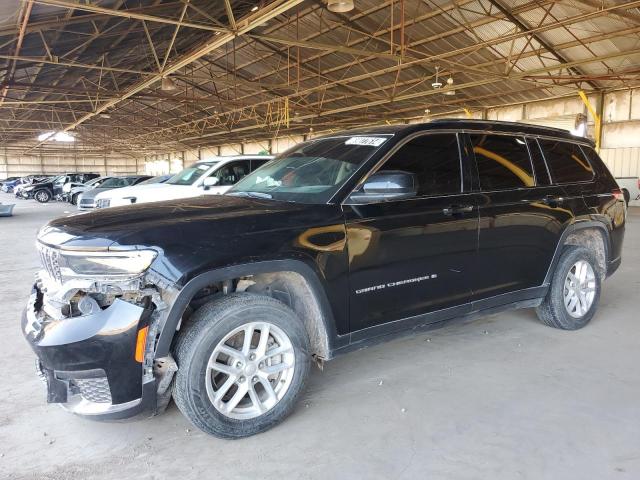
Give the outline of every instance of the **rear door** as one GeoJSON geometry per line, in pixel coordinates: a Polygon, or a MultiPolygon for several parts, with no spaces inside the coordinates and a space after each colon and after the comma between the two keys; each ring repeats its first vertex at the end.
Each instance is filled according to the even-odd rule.
{"type": "Polygon", "coordinates": [[[570,218],[572,212],[562,207],[563,188],[551,185],[547,169],[535,139],[509,134],[487,133],[470,133],[467,138],[476,161],[478,189],[481,195],[477,272],[473,284],[473,300],[480,300],[518,291],[524,300],[536,296],[535,288],[542,284],[559,239],[562,224],[570,218]]]}
{"type": "MultiPolygon", "coordinates": [[[[413,173],[419,186],[416,197],[363,204],[344,205],[350,269],[350,316],[351,328],[354,340],[368,335],[365,330],[385,323],[384,332],[407,328],[408,323],[395,321],[454,307],[456,315],[468,312],[477,242],[478,215],[476,194],[472,193],[465,172],[468,166],[461,161],[457,133],[428,133],[408,140],[378,169],[413,173]]],[[[417,322],[431,321],[425,318],[415,318],[417,322]]]]}

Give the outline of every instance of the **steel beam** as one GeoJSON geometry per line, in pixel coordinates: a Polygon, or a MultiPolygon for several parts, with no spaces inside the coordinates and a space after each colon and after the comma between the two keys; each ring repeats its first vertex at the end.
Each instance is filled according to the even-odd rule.
{"type": "MultiPolygon", "coordinates": [[[[142,80],[122,92],[118,98],[103,103],[90,114],[86,114],[74,122],[66,126],[63,131],[71,130],[97,115],[140,92],[159,81],[165,76],[175,72],[233,40],[236,36],[247,33],[254,28],[300,4],[304,0],[277,0],[239,21],[237,32],[217,32],[211,39],[189,53],[184,55],[166,67],[163,72],[142,80]]],[[[30,148],[29,151],[45,143],[39,141],[35,146],[30,148]]]]}
{"type": "MultiPolygon", "coordinates": [[[[28,0],[28,2],[24,4],[21,10],[19,23],[20,27],[15,48],[15,55],[19,55],[24,40],[26,28],[29,20],[33,4],[33,0],[28,0]]],[[[12,81],[16,70],[16,60],[11,60],[9,70],[5,77],[5,81],[12,81]]],[[[0,106],[4,101],[9,89],[9,85],[5,85],[0,92],[0,106]]]]}
{"type": "Polygon", "coordinates": [[[172,25],[217,32],[226,32],[227,29],[204,24],[188,22],[141,13],[131,10],[118,10],[101,7],[96,5],[77,3],[64,0],[28,0],[40,4],[63,8],[87,11],[100,14],[121,17],[130,19],[143,20],[151,22],[163,23],[172,25]]]}

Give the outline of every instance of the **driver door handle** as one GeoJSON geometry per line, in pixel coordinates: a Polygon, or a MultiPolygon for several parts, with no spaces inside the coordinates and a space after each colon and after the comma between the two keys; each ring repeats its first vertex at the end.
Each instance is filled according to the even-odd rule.
{"type": "Polygon", "coordinates": [[[552,207],[556,207],[563,204],[564,200],[562,197],[557,197],[550,195],[548,195],[543,198],[543,203],[552,207]]]}
{"type": "Polygon", "coordinates": [[[452,216],[458,214],[469,213],[473,211],[473,205],[451,205],[442,209],[443,214],[447,216],[452,216]]]}

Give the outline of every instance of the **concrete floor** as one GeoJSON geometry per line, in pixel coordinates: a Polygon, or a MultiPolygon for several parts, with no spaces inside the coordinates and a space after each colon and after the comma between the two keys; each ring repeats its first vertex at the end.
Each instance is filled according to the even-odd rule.
{"type": "MultiPolygon", "coordinates": [[[[225,441],[206,436],[190,425],[172,404],[164,415],[136,423],[99,424],[69,415],[54,405],[46,405],[43,387],[34,372],[34,357],[19,331],[19,314],[27,298],[32,277],[38,266],[33,243],[38,227],[70,208],[56,202],[41,206],[33,201],[17,201],[14,218],[0,218],[0,263],[4,275],[0,279],[0,335],[4,357],[0,409],[0,478],[31,479],[190,478],[411,479],[415,478],[454,479],[640,479],[640,333],[639,322],[640,208],[630,214],[623,263],[618,273],[605,283],[599,312],[589,326],[575,333],[556,330],[539,324],[532,310],[510,312],[394,341],[336,359],[311,375],[308,391],[292,416],[274,430],[245,440],[225,441]]],[[[12,201],[11,196],[0,193],[0,202],[12,201]]]]}

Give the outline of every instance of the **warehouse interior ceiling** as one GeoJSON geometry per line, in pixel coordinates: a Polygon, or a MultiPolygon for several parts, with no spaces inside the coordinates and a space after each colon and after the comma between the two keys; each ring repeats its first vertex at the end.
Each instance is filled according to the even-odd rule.
{"type": "Polygon", "coordinates": [[[54,132],[68,132],[84,147],[133,155],[243,141],[384,122],[414,121],[423,117],[564,96],[631,88],[640,84],[640,1],[580,0],[354,0],[355,8],[347,13],[330,12],[325,0],[112,0],[77,2],[72,0],[6,0],[0,3],[0,144],[19,148],[24,155],[52,147],[54,132]]]}

